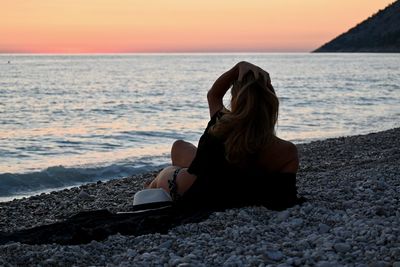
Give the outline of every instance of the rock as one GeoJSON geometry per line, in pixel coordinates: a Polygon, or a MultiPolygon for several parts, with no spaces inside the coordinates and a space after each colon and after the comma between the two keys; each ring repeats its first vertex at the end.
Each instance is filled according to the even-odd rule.
{"type": "Polygon", "coordinates": [[[282,252],[278,251],[267,251],[266,254],[269,259],[276,261],[280,261],[284,256],[282,252]]]}
{"type": "Polygon", "coordinates": [[[91,200],[92,198],[86,191],[82,190],[81,190],[78,195],[78,198],[82,200],[91,200]]]}
{"type": "Polygon", "coordinates": [[[236,255],[232,255],[226,259],[223,265],[226,266],[224,265],[230,266],[235,265],[233,264],[237,261],[237,257],[236,255]]]}
{"type": "Polygon", "coordinates": [[[376,215],[381,216],[385,216],[386,214],[386,213],[384,208],[379,206],[377,206],[373,208],[376,215]]]}
{"type": "Polygon", "coordinates": [[[368,266],[369,267],[387,267],[391,266],[386,262],[382,261],[373,261],[375,262],[371,262],[368,266]]]}
{"type": "Polygon", "coordinates": [[[300,218],[296,218],[291,221],[290,222],[291,225],[295,227],[298,227],[302,225],[303,224],[303,220],[300,218]]]}
{"type": "Polygon", "coordinates": [[[46,259],[45,262],[47,264],[52,265],[57,263],[57,261],[53,258],[48,258],[50,259],[46,259]]]}
{"type": "Polygon", "coordinates": [[[320,223],[318,227],[318,232],[321,234],[327,233],[330,229],[331,228],[327,225],[323,223],[320,223]]]}
{"type": "Polygon", "coordinates": [[[181,260],[182,262],[182,258],[178,256],[174,256],[169,260],[168,264],[174,266],[178,265],[178,264],[182,263],[181,260]]]}
{"type": "Polygon", "coordinates": [[[337,243],[333,245],[333,247],[337,252],[344,253],[350,251],[351,247],[349,244],[343,243],[337,243]]]}
{"type": "Polygon", "coordinates": [[[303,207],[302,205],[302,210],[307,214],[312,210],[313,206],[310,204],[309,203],[305,204],[303,207]]]}
{"type": "Polygon", "coordinates": [[[316,266],[317,267],[335,267],[340,266],[336,263],[334,263],[326,261],[321,261],[317,263],[316,266]]]}
{"type": "Polygon", "coordinates": [[[286,210],[279,212],[277,215],[277,220],[280,221],[284,221],[289,217],[290,213],[288,210],[286,210]]]}
{"type": "Polygon", "coordinates": [[[166,241],[161,244],[160,244],[159,248],[165,248],[167,249],[171,247],[173,242],[171,241],[173,240],[168,240],[166,241]]]}
{"type": "Polygon", "coordinates": [[[128,257],[134,258],[138,254],[135,250],[131,249],[128,249],[126,253],[128,257]]]}

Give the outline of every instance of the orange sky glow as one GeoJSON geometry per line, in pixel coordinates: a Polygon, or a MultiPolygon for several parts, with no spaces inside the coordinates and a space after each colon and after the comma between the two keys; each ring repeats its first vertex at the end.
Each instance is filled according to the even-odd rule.
{"type": "Polygon", "coordinates": [[[235,0],[148,0],[144,1],[132,0],[1,0],[0,17],[0,53],[125,53],[150,52],[304,52],[313,50],[390,4],[395,0],[250,0],[243,1],[235,0]]]}

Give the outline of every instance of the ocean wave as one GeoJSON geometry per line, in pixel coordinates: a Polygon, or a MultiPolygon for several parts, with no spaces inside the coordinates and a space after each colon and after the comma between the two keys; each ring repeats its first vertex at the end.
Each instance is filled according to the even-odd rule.
{"type": "Polygon", "coordinates": [[[6,197],[23,194],[26,195],[45,191],[49,191],[49,189],[58,189],[70,186],[83,184],[92,182],[109,180],[115,178],[119,178],[150,171],[154,171],[164,166],[158,166],[146,164],[137,164],[133,167],[126,164],[121,165],[117,164],[112,164],[112,165],[101,167],[90,167],[86,168],[57,166],[49,167],[41,171],[26,173],[6,173],[0,174],[0,197],[6,197]]]}

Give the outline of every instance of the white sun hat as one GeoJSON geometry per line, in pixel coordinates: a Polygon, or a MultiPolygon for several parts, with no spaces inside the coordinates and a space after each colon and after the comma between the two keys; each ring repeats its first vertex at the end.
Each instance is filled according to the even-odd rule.
{"type": "Polygon", "coordinates": [[[152,189],[147,189],[141,190],[135,193],[133,203],[133,205],[139,205],[152,203],[161,202],[168,202],[168,201],[172,202],[172,198],[171,197],[164,189],[160,188],[150,188],[152,189]]]}

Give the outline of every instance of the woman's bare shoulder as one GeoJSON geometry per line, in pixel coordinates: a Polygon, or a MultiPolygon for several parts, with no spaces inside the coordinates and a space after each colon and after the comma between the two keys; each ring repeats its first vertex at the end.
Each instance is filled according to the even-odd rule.
{"type": "Polygon", "coordinates": [[[263,150],[260,156],[260,163],[266,170],[275,172],[296,173],[299,166],[299,162],[298,153],[296,145],[289,141],[274,137],[274,139],[270,145],[263,150]]]}
{"type": "Polygon", "coordinates": [[[298,156],[298,152],[297,148],[295,144],[289,141],[281,139],[277,137],[276,138],[278,141],[278,145],[277,149],[282,151],[283,152],[287,153],[290,156],[298,156]]]}

